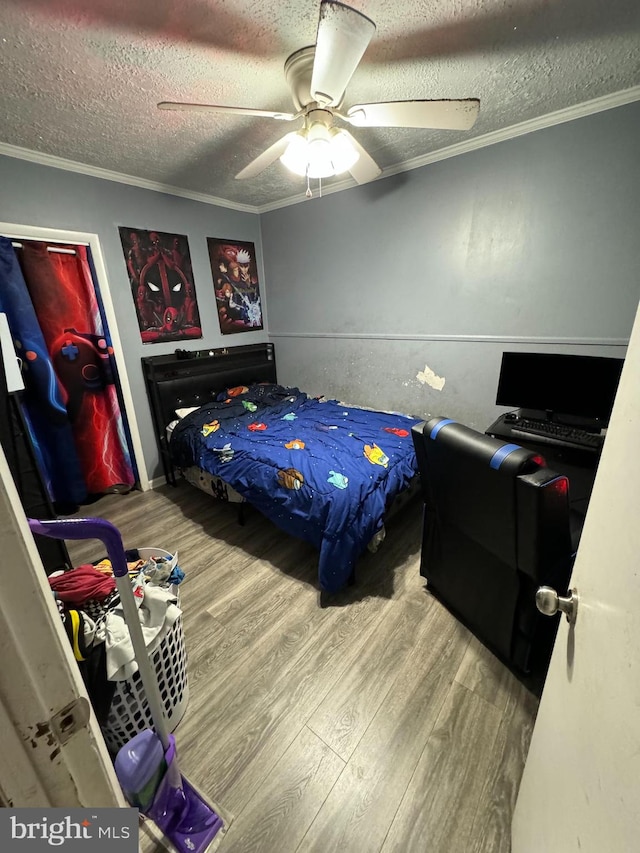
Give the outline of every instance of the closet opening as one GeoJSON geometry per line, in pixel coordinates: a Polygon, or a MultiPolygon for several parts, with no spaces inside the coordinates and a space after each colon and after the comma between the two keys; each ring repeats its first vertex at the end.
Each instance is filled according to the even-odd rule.
{"type": "Polygon", "coordinates": [[[44,488],[43,502],[49,501],[57,515],[66,515],[108,493],[149,488],[131,393],[97,236],[18,226],[0,228],[0,310],[3,351],[5,387],[0,390],[8,405],[3,407],[4,419],[10,418],[12,432],[25,433],[21,464],[38,469],[44,488]]]}

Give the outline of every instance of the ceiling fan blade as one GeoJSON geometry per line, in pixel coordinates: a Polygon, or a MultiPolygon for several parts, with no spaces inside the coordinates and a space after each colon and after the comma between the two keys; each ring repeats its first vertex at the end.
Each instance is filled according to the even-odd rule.
{"type": "Polygon", "coordinates": [[[290,121],[298,117],[294,114],[238,107],[232,107],[217,105],[174,102],[161,102],[157,104],[159,109],[173,111],[211,112],[272,118],[279,120],[290,121]]]}
{"type": "Polygon", "coordinates": [[[263,152],[238,173],[234,177],[239,180],[249,179],[256,176],[279,158],[285,151],[290,142],[298,133],[294,131],[287,134],[281,138],[263,152]]]}
{"type": "Polygon", "coordinates": [[[358,184],[364,184],[378,177],[381,173],[381,169],[360,143],[346,130],[342,128],[341,133],[348,137],[351,144],[357,151],[359,155],[358,159],[349,171],[358,184]]]}
{"type": "Polygon", "coordinates": [[[346,88],[372,37],[376,27],[374,22],[354,9],[334,0],[322,0],[321,4],[311,84],[311,95],[321,106],[338,105],[341,101],[346,88]]]}
{"type": "Polygon", "coordinates": [[[468,130],[475,124],[479,111],[480,101],[476,99],[467,99],[463,100],[414,100],[354,105],[347,111],[346,120],[353,125],[361,127],[404,127],[438,129],[468,130]]]}

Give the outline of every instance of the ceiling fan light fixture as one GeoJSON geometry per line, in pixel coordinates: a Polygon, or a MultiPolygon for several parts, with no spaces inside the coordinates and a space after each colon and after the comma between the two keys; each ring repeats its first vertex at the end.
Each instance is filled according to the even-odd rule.
{"type": "Polygon", "coordinates": [[[349,170],[359,158],[359,153],[352,144],[347,134],[335,128],[330,129],[320,123],[312,125],[308,130],[298,132],[289,143],[280,160],[284,166],[297,175],[314,179],[331,177],[349,170]]]}
{"type": "Polygon", "coordinates": [[[302,131],[295,134],[289,143],[286,149],[280,158],[281,163],[292,172],[300,176],[305,177],[307,173],[308,161],[308,145],[306,137],[302,131]]]}
{"type": "Polygon", "coordinates": [[[331,177],[335,174],[335,170],[332,158],[331,142],[327,139],[321,138],[309,139],[307,150],[308,164],[308,169],[307,173],[309,177],[314,179],[331,177]]]}
{"type": "Polygon", "coordinates": [[[350,170],[359,158],[360,154],[354,147],[349,137],[344,131],[333,128],[331,136],[331,156],[336,175],[350,170]]]}
{"type": "Polygon", "coordinates": [[[323,126],[321,130],[312,128],[308,130],[298,132],[291,141],[280,158],[283,165],[295,174],[302,176],[316,179],[330,177],[336,174],[332,157],[331,139],[327,128],[323,126]]]}

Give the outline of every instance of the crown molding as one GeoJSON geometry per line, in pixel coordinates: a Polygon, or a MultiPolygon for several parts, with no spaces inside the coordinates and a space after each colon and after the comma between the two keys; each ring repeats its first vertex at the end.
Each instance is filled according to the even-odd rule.
{"type": "Polygon", "coordinates": [[[207,194],[189,190],[94,166],[6,143],[0,141],[0,155],[24,160],[38,164],[124,184],[221,207],[245,212],[258,213],[258,208],[252,205],[237,203],[207,194]]]}
{"type": "MultiPolygon", "coordinates": [[[[546,115],[476,137],[438,150],[386,168],[376,180],[378,181],[391,176],[476,150],[540,130],[621,106],[640,100],[640,85],[550,113],[546,115]]],[[[260,214],[309,200],[301,193],[280,201],[258,207],[257,209],[260,214]]],[[[327,195],[357,186],[351,178],[333,183],[322,190],[322,196],[327,195]]]]}
{"type": "MultiPolygon", "coordinates": [[[[571,121],[631,103],[640,100],[640,85],[560,110],[441,149],[384,169],[378,180],[489,146],[559,124],[571,121]]],[[[94,166],[6,143],[0,142],[0,155],[21,159],[38,164],[99,178],[238,211],[261,214],[303,202],[309,201],[303,192],[275,202],[257,206],[238,203],[206,194],[168,185],[94,166]]],[[[322,197],[358,186],[351,178],[346,178],[322,188],[322,197]]]]}
{"type": "Polygon", "coordinates": [[[628,347],[629,338],[600,338],[578,337],[496,335],[450,334],[402,334],[367,332],[361,333],[324,333],[299,331],[287,332],[269,331],[269,339],[288,338],[343,340],[374,340],[410,342],[414,341],[449,342],[504,344],[569,345],[608,347],[628,347]]]}

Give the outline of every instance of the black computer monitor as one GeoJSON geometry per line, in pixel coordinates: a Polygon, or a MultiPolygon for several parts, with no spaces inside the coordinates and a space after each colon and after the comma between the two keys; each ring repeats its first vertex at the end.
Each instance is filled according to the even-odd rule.
{"type": "Polygon", "coordinates": [[[536,411],[559,420],[565,415],[603,426],[608,425],[624,359],[577,355],[512,352],[503,352],[496,402],[497,405],[536,411]]]}

